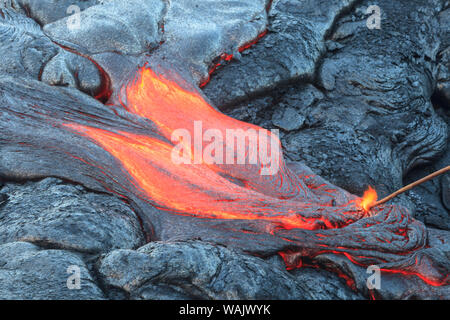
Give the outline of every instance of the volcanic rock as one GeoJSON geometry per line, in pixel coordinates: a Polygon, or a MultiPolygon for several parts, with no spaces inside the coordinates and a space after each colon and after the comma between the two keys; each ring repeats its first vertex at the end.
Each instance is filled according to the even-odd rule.
{"type": "Polygon", "coordinates": [[[102,292],[94,282],[83,260],[76,254],[59,250],[43,250],[32,244],[24,242],[14,242],[6,244],[0,245],[0,299],[30,299],[43,300],[50,299],[61,300],[65,299],[69,300],[78,299],[103,299],[105,298],[102,292]],[[71,274],[71,267],[79,268],[80,273],[80,290],[68,285],[68,281],[71,274]]]}
{"type": "Polygon", "coordinates": [[[12,10],[8,10],[2,9],[2,15],[0,15],[0,46],[2,54],[2,58],[0,62],[0,73],[27,75],[37,79],[41,69],[48,61],[58,53],[58,47],[52,44],[50,40],[44,36],[38,24],[29,18],[12,10]],[[11,41],[13,39],[16,41],[11,41]]]}
{"type": "Polygon", "coordinates": [[[450,179],[449,175],[445,175],[447,176],[442,177],[441,181],[442,189],[442,201],[446,209],[450,211],[450,179]]]}
{"type": "Polygon", "coordinates": [[[450,8],[448,8],[439,14],[439,20],[441,28],[441,46],[440,51],[438,55],[438,69],[439,67],[438,75],[437,92],[441,98],[445,101],[444,103],[448,106],[450,102],[450,8]]]}
{"type": "MultiPolygon", "coordinates": [[[[407,193],[408,198],[414,203],[415,207],[414,214],[415,218],[434,228],[445,230],[450,230],[450,197],[449,190],[450,186],[449,181],[449,175],[445,173],[445,175],[429,181],[413,189],[407,193]]],[[[408,184],[449,165],[450,161],[450,155],[447,150],[440,159],[427,166],[414,169],[404,178],[405,184],[408,184]]],[[[449,147],[448,145],[446,151],[449,147]]]]}
{"type": "Polygon", "coordinates": [[[131,299],[311,299],[360,298],[345,287],[337,289],[339,282],[336,277],[323,275],[319,272],[304,273],[295,277],[259,258],[246,255],[221,247],[198,241],[168,243],[154,242],[136,250],[117,250],[110,253],[101,260],[99,272],[107,286],[123,290],[131,299]],[[324,279],[331,280],[327,283],[324,279]],[[309,281],[305,281],[309,275],[309,281]]]}
{"type": "MultiPolygon", "coordinates": [[[[267,14],[269,0],[230,1],[188,1],[111,1],[103,5],[88,0],[82,10],[80,28],[68,28],[69,18],[58,11],[54,15],[36,3],[16,0],[17,8],[0,11],[0,46],[5,57],[0,63],[1,140],[0,175],[8,179],[27,180],[53,176],[80,183],[83,187],[52,179],[22,184],[9,182],[0,193],[0,244],[0,278],[7,284],[0,294],[6,297],[56,298],[60,297],[103,298],[90,273],[99,254],[104,254],[94,273],[110,298],[154,299],[169,298],[273,299],[448,298],[449,231],[428,229],[401,206],[385,206],[373,215],[350,221],[345,207],[356,197],[315,175],[319,174],[353,193],[361,194],[368,184],[375,186],[380,197],[402,185],[405,174],[424,165],[448,165],[448,127],[432,98],[437,83],[439,101],[443,100],[447,78],[444,1],[378,1],[383,13],[381,30],[366,27],[368,1],[309,1],[275,0],[267,14]],[[281,228],[274,221],[204,218],[161,209],[138,186],[116,156],[98,144],[107,139],[89,140],[84,130],[98,131],[126,142],[114,149],[136,152],[125,135],[134,135],[131,141],[138,145],[139,136],[166,143],[157,127],[159,119],[146,119],[126,107],[120,87],[144,64],[193,91],[208,81],[212,69],[220,66],[203,92],[230,116],[269,128],[274,125],[282,129],[281,138],[288,160],[306,162],[315,172],[300,163],[289,163],[290,173],[296,175],[307,192],[308,204],[297,213],[331,220],[333,227],[316,230],[281,228]],[[80,266],[85,282],[92,284],[86,292],[66,292],[67,263],[80,266]],[[364,264],[383,264],[382,288],[368,291],[366,269],[353,263],[346,255],[364,264]],[[105,105],[92,98],[101,88],[112,90],[116,96],[105,105]],[[280,251],[289,267],[305,266],[288,274],[283,268],[280,251]],[[34,263],[40,265],[30,279],[24,276],[34,263]],[[50,272],[55,280],[43,285],[41,278],[50,272]],[[350,222],[345,227],[333,225],[336,220],[350,222]],[[144,232],[151,243],[138,249],[144,242],[144,232]],[[285,258],[289,253],[300,260],[285,258]],[[134,210],[118,198],[126,200],[134,210]],[[45,35],[38,24],[44,25],[45,35]]],[[[447,204],[448,178],[442,177],[440,185],[437,179],[425,193],[426,185],[394,201],[412,208],[419,219],[440,229],[448,229],[448,215],[441,204],[447,204]]],[[[152,175],[142,175],[153,185],[152,175]]],[[[280,210],[288,200],[281,197],[280,210]]],[[[226,196],[215,201],[230,201],[226,196]]]]}
{"type": "Polygon", "coordinates": [[[25,78],[38,79],[52,85],[61,85],[74,87],[86,92],[94,94],[100,89],[102,82],[98,69],[91,61],[76,54],[64,50],[55,44],[47,37],[43,34],[39,25],[31,19],[10,9],[3,9],[0,18],[0,46],[2,54],[2,58],[0,62],[0,73],[25,78]],[[15,42],[10,40],[15,38],[15,42]]]}
{"type": "Polygon", "coordinates": [[[104,2],[109,0],[6,0],[5,3],[9,7],[14,9],[26,15],[28,15],[42,26],[68,16],[77,12],[77,10],[82,11],[91,6],[104,2]]]}
{"type": "Polygon", "coordinates": [[[102,84],[102,79],[98,69],[95,65],[85,58],[66,51],[61,51],[47,63],[43,70],[41,78],[43,82],[53,85],[67,86],[74,87],[93,96],[97,93],[102,84]]]}
{"type": "Polygon", "coordinates": [[[287,131],[296,130],[300,129],[303,125],[306,119],[298,113],[295,109],[289,107],[284,110],[276,110],[272,118],[272,123],[276,126],[282,129],[287,131]]]}
{"type": "Polygon", "coordinates": [[[242,54],[239,58],[223,68],[213,76],[210,83],[203,90],[216,106],[228,106],[238,101],[276,87],[285,82],[298,79],[309,79],[313,77],[321,57],[325,52],[325,38],[332,28],[337,18],[344,12],[354,5],[356,1],[350,0],[297,1],[293,0],[274,0],[269,15],[269,21],[268,34],[256,45],[242,54]]]}
{"type": "Polygon", "coordinates": [[[162,21],[165,4],[160,0],[144,1],[146,0],[116,0],[93,6],[81,12],[79,17],[81,22],[79,27],[68,28],[71,17],[64,18],[44,26],[43,30],[52,40],[70,47],[76,46],[81,52],[92,54],[106,52],[116,52],[124,54],[135,55],[149,51],[159,45],[162,34],[160,28],[162,21]]]}
{"type": "MultiPolygon", "coordinates": [[[[190,0],[171,1],[164,19],[164,43],[152,55],[152,60],[165,61],[174,70],[187,72],[194,82],[198,84],[207,81],[209,77],[209,70],[223,54],[239,55],[239,49],[254,41],[261,34],[266,30],[268,21],[266,10],[270,0],[243,0],[239,1],[227,0],[214,1],[208,0],[197,0],[194,6],[190,0]]],[[[228,84],[233,86],[233,82],[228,84]]]]}
{"type": "Polygon", "coordinates": [[[0,207],[4,205],[5,205],[8,200],[8,196],[6,194],[0,193],[0,207]]]}
{"type": "MultiPolygon", "coordinates": [[[[378,4],[386,16],[382,17],[382,30],[366,28],[368,0],[353,7],[352,11],[338,19],[325,37],[340,44],[340,48],[335,48],[314,63],[317,77],[313,76],[314,87],[324,96],[311,104],[302,101],[313,84],[305,87],[304,81],[296,81],[291,84],[276,86],[277,80],[272,73],[273,69],[263,64],[265,53],[280,57],[287,51],[281,42],[269,49],[264,46],[265,42],[281,33],[274,29],[252,49],[248,57],[258,50],[266,52],[252,58],[252,62],[245,63],[233,62],[217,71],[210,84],[205,87],[204,93],[217,104],[219,108],[231,116],[269,128],[273,126],[270,120],[278,110],[288,107],[296,109],[305,120],[305,124],[298,130],[292,130],[280,136],[288,159],[302,161],[332,182],[356,194],[360,194],[370,185],[375,186],[381,197],[402,186],[402,177],[415,166],[428,163],[443,153],[447,143],[447,126],[439,115],[434,111],[431,100],[437,75],[435,63],[440,42],[439,35],[440,26],[436,16],[442,8],[440,1],[413,4],[408,1],[382,1],[378,4]],[[260,79],[267,77],[276,89],[260,93],[257,99],[236,104],[237,99],[233,94],[243,92],[248,96],[258,93],[257,89],[247,92],[242,87],[252,78],[248,69],[260,79]],[[241,73],[243,79],[236,80],[241,73]],[[414,12],[421,12],[420,16],[414,12]]],[[[282,9],[285,1],[274,2],[273,14],[282,9]]],[[[402,203],[413,209],[412,202],[404,198],[397,198],[402,203]]],[[[290,56],[309,61],[301,55],[291,53],[290,56]]],[[[286,11],[294,12],[295,5],[290,5],[286,11]]],[[[296,34],[293,39],[302,38],[296,34]]],[[[313,30],[323,30],[317,26],[313,30]]],[[[316,39],[308,35],[307,39],[316,39]]]]}
{"type": "MultiPolygon", "coordinates": [[[[336,265],[347,274],[351,274],[357,282],[346,282],[335,274],[324,270],[305,267],[288,272],[284,270],[282,260],[274,257],[266,260],[250,256],[219,246],[212,245],[202,241],[189,241],[187,242],[154,242],[136,250],[115,250],[106,255],[99,263],[98,271],[107,289],[117,297],[126,297],[132,299],[300,299],[362,299],[369,296],[379,299],[411,299],[438,298],[450,295],[450,286],[438,287],[429,286],[415,276],[403,276],[382,272],[381,277],[381,287],[370,292],[366,284],[369,274],[366,268],[357,266],[344,257],[323,254],[319,260],[323,268],[330,264],[336,265]],[[353,291],[349,286],[353,286],[353,291]]],[[[442,249],[442,259],[449,259],[450,238],[447,232],[431,229],[430,240],[433,244],[439,242],[442,249]]]]}
{"type": "Polygon", "coordinates": [[[38,182],[30,182],[23,184],[9,183],[1,189],[0,194],[8,194],[8,201],[0,207],[0,243],[5,243],[19,241],[25,241],[49,247],[88,253],[98,253],[120,248],[130,249],[140,247],[145,241],[137,218],[133,211],[119,199],[110,196],[88,192],[82,187],[63,183],[60,179],[49,178],[38,182]]]}
{"type": "MultiPolygon", "coordinates": [[[[338,257],[331,255],[323,254],[317,260],[323,269],[330,263],[344,274],[351,275],[348,279],[347,284],[365,297],[378,300],[406,300],[429,299],[447,299],[450,295],[450,286],[436,286],[427,284],[416,276],[407,274],[401,275],[380,270],[380,275],[379,288],[369,289],[367,283],[370,276],[374,274],[370,269],[358,266],[354,264],[344,257],[338,257]]],[[[430,229],[430,244],[436,245],[440,248],[438,253],[443,262],[448,261],[449,257],[448,252],[450,240],[448,232],[430,229]]],[[[302,272],[302,269],[294,271],[298,273],[302,272]]],[[[378,266],[374,265],[375,269],[378,266]]]]}

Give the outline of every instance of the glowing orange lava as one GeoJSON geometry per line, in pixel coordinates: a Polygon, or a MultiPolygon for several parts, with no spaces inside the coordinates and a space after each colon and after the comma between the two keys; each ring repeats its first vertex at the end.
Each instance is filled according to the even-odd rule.
{"type": "MultiPolygon", "coordinates": [[[[378,215],[364,224],[359,220],[367,217],[366,212],[377,202],[377,192],[370,186],[361,199],[345,196],[340,205],[336,204],[338,194],[344,194],[323,182],[314,182],[313,176],[298,176],[286,166],[281,152],[277,155],[280,169],[273,175],[261,176],[262,163],[234,165],[198,162],[174,163],[172,157],[175,143],[172,139],[173,131],[183,128],[196,139],[196,122],[202,122],[201,135],[210,130],[215,130],[225,136],[228,129],[239,129],[243,136],[248,129],[265,130],[256,126],[236,120],[217,111],[194,89],[190,90],[144,66],[140,69],[135,79],[125,87],[125,102],[121,104],[127,111],[151,122],[147,135],[120,130],[107,130],[75,123],[63,123],[65,127],[78,134],[89,138],[109,153],[120,163],[122,171],[135,188],[133,194],[154,205],[173,214],[194,216],[198,218],[233,220],[256,220],[273,222],[264,232],[273,235],[275,231],[296,229],[311,230],[321,229],[328,233],[318,234],[314,232],[298,240],[303,245],[310,250],[311,258],[323,253],[343,254],[353,263],[363,265],[358,261],[372,261],[366,248],[390,245],[394,238],[400,246],[392,246],[394,254],[406,257],[407,253],[422,247],[419,237],[408,237],[414,229],[420,236],[425,226],[415,223],[399,209],[386,210],[378,215]],[[363,250],[363,254],[357,255],[355,246],[363,250]],[[376,232],[368,230],[380,225],[376,232]],[[347,226],[353,229],[342,230],[347,226]],[[344,246],[346,240],[351,244],[344,246]]],[[[428,271],[416,262],[406,270],[390,268],[388,272],[417,275],[430,285],[441,285],[448,282],[448,278],[428,277],[428,271]]],[[[210,142],[201,141],[200,144],[186,144],[190,158],[194,159],[199,150],[208,147],[210,142]]],[[[234,142],[225,146],[236,154],[243,151],[247,157],[248,148],[240,151],[234,142]]],[[[266,130],[270,141],[280,145],[279,138],[266,130]]],[[[258,148],[269,148],[268,141],[258,139],[258,148]]],[[[280,252],[289,268],[289,253],[280,252]]],[[[297,241],[284,237],[280,237],[285,241],[298,245],[297,241]]],[[[301,267],[297,260],[293,267],[301,267]]]]}
{"type": "Polygon", "coordinates": [[[376,202],[378,197],[377,194],[376,190],[369,186],[367,190],[365,191],[361,200],[360,205],[366,212],[370,210],[370,209],[376,202]]]}
{"type": "MultiPolygon", "coordinates": [[[[120,161],[124,168],[131,176],[134,184],[152,201],[159,205],[177,213],[194,215],[201,218],[264,220],[272,221],[287,229],[298,228],[311,230],[321,228],[337,228],[356,220],[362,216],[358,210],[349,213],[344,220],[334,217],[329,204],[332,198],[318,210],[321,205],[302,180],[285,167],[282,155],[278,155],[280,169],[275,175],[265,176],[260,175],[262,163],[238,165],[194,163],[184,164],[174,164],[171,158],[174,145],[169,142],[148,136],[134,134],[127,132],[112,132],[92,127],[69,123],[64,125],[92,139],[120,161]],[[225,177],[238,179],[242,185],[237,184],[225,177]],[[325,214],[324,210],[329,210],[331,214],[325,214]]],[[[240,129],[243,135],[248,129],[265,130],[270,139],[276,140],[276,144],[280,145],[279,139],[270,132],[259,127],[233,119],[217,111],[202,98],[200,94],[185,89],[148,68],[141,68],[136,79],[126,87],[127,108],[129,112],[151,120],[157,127],[160,134],[170,142],[173,131],[182,128],[195,133],[194,121],[203,121],[203,132],[209,129],[225,133],[228,129],[240,129]]],[[[235,154],[243,151],[247,154],[248,150],[237,150],[238,146],[234,143],[230,146],[225,144],[225,148],[234,148],[235,154]]],[[[190,146],[191,158],[197,151],[198,145],[190,146]]],[[[269,141],[258,141],[259,146],[269,141]]],[[[201,147],[208,147],[205,141],[201,147]]]]}

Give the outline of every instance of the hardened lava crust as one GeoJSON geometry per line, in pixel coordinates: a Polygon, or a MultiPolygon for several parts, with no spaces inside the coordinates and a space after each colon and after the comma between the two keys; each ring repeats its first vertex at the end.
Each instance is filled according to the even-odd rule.
{"type": "Polygon", "coordinates": [[[446,0],[379,0],[375,9],[368,0],[195,0],[61,0],[0,0],[0,261],[0,299],[450,299],[450,177],[448,173],[403,194],[386,204],[364,211],[360,198],[370,185],[380,198],[450,163],[448,140],[449,110],[450,2],[446,0]],[[246,145],[244,150],[224,139],[230,128],[239,134],[254,132],[258,149],[269,149],[277,170],[263,175],[268,165],[260,157],[250,164],[196,162],[197,151],[209,148],[212,139],[188,146],[174,143],[173,136],[180,129],[189,137],[210,132],[225,154],[214,153],[215,160],[223,160],[231,150],[235,161],[242,150],[245,160],[251,159],[252,149],[246,145]],[[181,163],[173,163],[173,149],[180,146],[193,152],[181,163]],[[369,286],[367,280],[373,267],[381,272],[381,286],[369,286]],[[83,290],[71,290],[67,278],[76,269],[83,290]]]}

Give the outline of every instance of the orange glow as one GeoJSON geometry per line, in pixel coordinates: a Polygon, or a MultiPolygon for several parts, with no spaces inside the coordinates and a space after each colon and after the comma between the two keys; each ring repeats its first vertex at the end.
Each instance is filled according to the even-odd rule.
{"type": "MultiPolygon", "coordinates": [[[[260,171],[262,164],[228,165],[199,163],[175,164],[171,158],[175,143],[170,141],[174,131],[181,128],[186,130],[195,137],[195,121],[203,122],[202,133],[210,129],[219,130],[225,137],[227,129],[256,130],[265,130],[256,126],[236,120],[217,111],[196,91],[187,90],[175,82],[145,67],[140,69],[135,79],[125,87],[126,103],[120,103],[128,112],[151,121],[148,134],[109,130],[73,123],[64,123],[65,127],[78,134],[87,137],[100,146],[115,158],[135,188],[134,194],[160,208],[174,214],[194,216],[198,218],[271,221],[273,224],[267,232],[271,234],[278,229],[300,229],[309,230],[341,228],[351,224],[365,216],[364,211],[368,211],[377,199],[377,192],[370,186],[361,199],[357,199],[355,207],[354,200],[339,206],[334,205],[336,190],[325,184],[306,184],[311,177],[298,177],[286,167],[281,152],[279,156],[279,169],[276,174],[269,176],[261,176],[260,171]]],[[[415,274],[430,285],[441,285],[442,283],[413,271],[388,270],[393,273],[415,274]]],[[[345,248],[337,247],[324,250],[337,254],[343,254],[351,261],[357,264],[354,255],[338,251],[345,248]]],[[[290,254],[280,252],[288,267],[290,260],[296,263],[291,267],[302,267],[302,259],[289,259],[290,254]]],[[[327,237],[319,235],[310,242],[326,248],[327,237]]],[[[189,157],[194,157],[199,146],[194,144],[190,146],[189,157]]],[[[397,230],[396,236],[407,237],[405,228],[397,230]]],[[[266,130],[271,139],[276,139],[280,145],[278,138],[266,130]]],[[[200,142],[201,147],[207,146],[205,142],[200,142]]],[[[79,159],[84,162],[89,163],[89,159],[79,159]]],[[[234,146],[225,145],[225,148],[236,148],[234,146]]]]}
{"type": "MultiPolygon", "coordinates": [[[[267,29],[257,36],[257,38],[245,44],[238,48],[238,52],[241,53],[247,50],[257,43],[261,39],[268,33],[267,29]]],[[[217,69],[219,67],[222,65],[222,62],[218,62],[215,64],[210,68],[208,77],[198,86],[202,88],[208,84],[211,78],[211,76],[217,69]]],[[[234,54],[230,54],[224,53],[220,56],[220,60],[228,62],[232,60],[234,54]]],[[[267,6],[267,11],[269,11],[272,4],[272,0],[271,0],[269,4],[267,6]]]]}
{"type": "MultiPolygon", "coordinates": [[[[175,145],[153,137],[125,132],[113,132],[82,125],[68,123],[64,125],[78,133],[89,137],[120,161],[124,169],[132,178],[133,182],[146,198],[160,206],[179,214],[186,214],[204,218],[259,220],[269,220],[286,229],[300,228],[310,230],[320,228],[337,228],[356,220],[360,217],[358,212],[349,212],[347,220],[337,223],[324,212],[330,207],[328,201],[319,211],[320,203],[314,203],[315,210],[310,202],[316,198],[303,182],[286,168],[281,154],[279,155],[280,169],[275,176],[260,176],[261,163],[249,165],[204,164],[206,163],[175,164],[170,157],[175,145]],[[245,186],[239,185],[223,177],[223,174],[240,180],[245,186]]],[[[258,130],[265,130],[268,136],[279,141],[271,132],[256,126],[236,120],[221,113],[213,108],[196,92],[187,90],[175,83],[147,68],[142,68],[139,72],[137,78],[126,87],[127,111],[151,120],[156,126],[160,134],[170,141],[174,130],[182,128],[194,133],[194,121],[203,121],[203,130],[214,129],[225,133],[227,129],[258,130]]],[[[191,146],[191,156],[195,154],[197,146],[191,146]]]]}
{"type": "Polygon", "coordinates": [[[128,173],[136,180],[137,186],[149,199],[177,213],[193,215],[202,218],[261,220],[266,220],[275,222],[287,229],[298,228],[311,230],[316,229],[320,221],[330,228],[334,226],[323,217],[311,218],[303,217],[296,214],[302,207],[300,203],[268,197],[251,190],[248,190],[233,183],[224,178],[203,164],[180,164],[174,165],[171,160],[172,145],[154,138],[123,132],[116,133],[80,125],[66,124],[66,126],[93,139],[120,161],[128,173]]]}
{"type": "Polygon", "coordinates": [[[366,212],[370,210],[372,206],[376,203],[378,197],[377,194],[376,190],[369,186],[367,190],[364,193],[360,204],[361,206],[366,212]]]}

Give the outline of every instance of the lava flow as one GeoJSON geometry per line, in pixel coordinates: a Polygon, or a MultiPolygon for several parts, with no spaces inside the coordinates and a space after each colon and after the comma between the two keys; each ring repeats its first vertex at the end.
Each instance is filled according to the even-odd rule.
{"type": "Polygon", "coordinates": [[[193,156],[201,150],[212,146],[210,142],[202,142],[200,146],[181,141],[191,159],[190,163],[174,163],[172,158],[175,144],[154,138],[125,132],[112,132],[96,128],[72,124],[64,124],[68,127],[91,138],[120,161],[123,166],[146,196],[158,205],[179,213],[190,214],[202,218],[261,220],[271,221],[286,229],[298,228],[307,230],[342,227],[362,217],[362,212],[350,203],[345,221],[340,213],[330,210],[331,193],[323,205],[318,201],[317,197],[303,181],[286,167],[281,154],[276,153],[273,146],[281,146],[278,138],[268,131],[253,125],[245,123],[224,115],[213,108],[197,93],[183,89],[177,84],[154,73],[151,69],[142,68],[137,77],[127,88],[126,93],[128,111],[152,121],[158,128],[161,135],[168,140],[172,140],[174,131],[184,127],[194,138],[196,133],[203,136],[212,129],[217,134],[213,146],[223,147],[223,154],[217,159],[217,163],[195,163],[193,156]],[[219,138],[227,136],[227,130],[235,130],[237,140],[249,142],[248,132],[263,132],[268,138],[257,141],[256,151],[260,151],[263,147],[277,156],[272,159],[280,169],[273,175],[261,176],[261,170],[266,165],[259,161],[253,164],[228,164],[226,154],[231,149],[234,158],[230,159],[236,162],[241,152],[246,155],[244,160],[248,160],[251,148],[247,143],[244,150],[237,144],[219,138]],[[328,214],[324,214],[316,207],[321,205],[328,214]],[[203,124],[198,133],[195,122],[203,124]]]}
{"type": "MultiPolygon", "coordinates": [[[[208,104],[197,91],[185,89],[177,83],[147,67],[143,67],[126,87],[123,107],[130,113],[152,123],[148,134],[136,134],[131,131],[105,129],[78,123],[64,122],[63,127],[77,134],[88,138],[110,154],[123,168],[122,172],[136,189],[135,195],[168,213],[204,219],[218,219],[222,221],[238,220],[245,224],[249,221],[255,222],[257,230],[253,234],[266,233],[276,241],[282,241],[289,250],[313,259],[322,254],[330,253],[347,257],[353,263],[364,266],[376,264],[391,272],[418,276],[430,285],[440,285],[448,283],[448,277],[435,270],[428,258],[420,255],[427,242],[427,232],[423,224],[414,220],[405,209],[394,206],[385,206],[373,216],[366,213],[378,198],[372,187],[359,199],[331,185],[324,180],[303,169],[293,171],[285,162],[281,152],[276,152],[281,146],[277,136],[262,128],[236,120],[221,113],[208,104]],[[254,163],[236,161],[243,155],[243,160],[249,160],[252,154],[251,141],[256,142],[254,150],[258,154],[263,150],[272,156],[269,163],[258,158],[254,163]],[[176,148],[185,152],[184,162],[178,163],[173,162],[173,153],[176,148]],[[271,175],[261,175],[262,169],[275,163],[278,169],[271,175]],[[215,162],[197,161],[197,156],[207,154],[206,149],[215,162]],[[231,141],[224,138],[228,130],[233,130],[236,135],[231,141]],[[181,137],[173,135],[180,129],[186,134],[181,137]],[[246,142],[244,146],[235,143],[235,139],[246,142]],[[248,134],[250,132],[263,132],[262,136],[248,134]],[[225,155],[230,151],[233,156],[229,158],[225,155]],[[265,226],[258,229],[258,221],[265,226]]],[[[251,231],[242,230],[243,243],[251,240],[251,231]]],[[[288,254],[284,254],[283,258],[289,268],[288,254]]]]}

